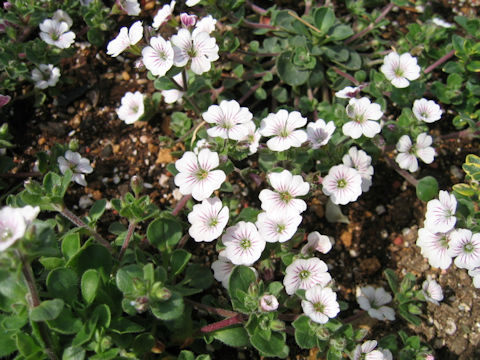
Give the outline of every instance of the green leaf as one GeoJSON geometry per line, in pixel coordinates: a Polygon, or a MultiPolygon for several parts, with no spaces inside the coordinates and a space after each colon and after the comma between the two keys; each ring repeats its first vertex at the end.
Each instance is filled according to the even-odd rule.
{"type": "Polygon", "coordinates": [[[151,353],[151,349],[155,346],[155,339],[151,334],[145,333],[147,334],[141,334],[137,336],[134,340],[132,347],[134,352],[138,355],[141,355],[147,353],[151,353]]]}
{"type": "Polygon", "coordinates": [[[116,348],[112,348],[102,353],[97,354],[90,357],[89,359],[92,360],[109,360],[114,359],[119,357],[117,356],[120,350],[121,349],[116,348]]]}
{"type": "Polygon", "coordinates": [[[55,320],[60,314],[64,307],[64,301],[60,299],[55,299],[53,300],[48,300],[44,301],[38,306],[32,309],[30,315],[31,320],[36,322],[41,321],[55,320]]]}
{"type": "Polygon", "coordinates": [[[170,127],[177,136],[180,136],[187,132],[191,127],[192,126],[192,122],[191,120],[185,113],[181,112],[174,112],[171,118],[170,127]]]}
{"type": "Polygon", "coordinates": [[[100,29],[96,28],[90,28],[87,33],[87,38],[89,42],[93,45],[101,48],[105,40],[104,39],[104,34],[100,29]]]}
{"type": "Polygon", "coordinates": [[[77,252],[67,263],[66,266],[71,268],[79,274],[83,274],[86,270],[90,269],[94,269],[101,270],[106,274],[110,274],[113,264],[113,259],[111,254],[104,246],[90,243],[77,252]]]}
{"type": "Polygon", "coordinates": [[[141,282],[143,279],[143,270],[139,265],[135,264],[131,264],[123,267],[119,269],[116,275],[116,284],[118,288],[124,293],[129,294],[133,294],[137,293],[135,283],[141,282]]]}
{"type": "Polygon", "coordinates": [[[188,263],[192,255],[192,254],[187,251],[183,249],[176,249],[171,255],[170,263],[171,267],[171,271],[173,274],[175,276],[181,273],[184,269],[188,263]]]}
{"type": "Polygon", "coordinates": [[[102,216],[106,208],[107,201],[104,199],[100,199],[95,202],[91,208],[89,212],[89,216],[92,221],[95,222],[102,216]]]}
{"type": "Polygon", "coordinates": [[[81,319],[75,317],[71,310],[65,306],[62,311],[58,317],[54,320],[48,321],[48,326],[52,329],[59,333],[67,335],[75,334],[79,332],[82,327],[82,323],[81,319]]]}
{"type": "Polygon", "coordinates": [[[415,325],[416,326],[420,326],[421,324],[421,320],[418,316],[411,314],[408,310],[408,304],[401,304],[398,308],[398,312],[400,315],[402,317],[409,322],[415,325]]]}
{"type": "Polygon", "coordinates": [[[278,74],[281,80],[288,84],[292,86],[298,86],[303,84],[307,81],[309,77],[311,72],[308,70],[300,70],[297,66],[293,64],[293,58],[294,54],[290,51],[286,51],[277,57],[276,63],[277,69],[278,74]]]}
{"type": "Polygon", "coordinates": [[[438,191],[438,183],[436,179],[431,176],[427,176],[421,179],[420,179],[416,187],[416,191],[417,197],[421,200],[426,202],[432,199],[437,195],[438,191]]]}
{"type": "Polygon", "coordinates": [[[107,328],[110,326],[111,318],[111,313],[110,309],[107,305],[103,304],[101,304],[96,307],[93,313],[93,317],[98,317],[98,319],[97,326],[107,328]]]}
{"type": "Polygon", "coordinates": [[[230,277],[229,284],[229,289],[228,289],[231,299],[238,297],[236,294],[238,290],[244,291],[242,292],[247,293],[249,288],[251,284],[256,283],[256,278],[255,274],[249,267],[243,266],[236,266],[233,270],[230,277]]]}
{"type": "Polygon", "coordinates": [[[343,359],[342,352],[339,350],[330,347],[327,353],[327,355],[326,359],[329,360],[341,360],[343,359]]]}
{"type": "Polygon", "coordinates": [[[159,301],[151,304],[151,310],[154,316],[162,320],[173,320],[182,316],[184,309],[184,305],[183,298],[175,293],[172,293],[172,297],[166,301],[159,301]]]}
{"type": "Polygon", "coordinates": [[[69,347],[64,350],[62,357],[62,360],[83,360],[85,359],[86,351],[80,347],[69,347]]]}
{"type": "Polygon", "coordinates": [[[332,9],[327,7],[320,7],[315,9],[313,15],[314,21],[314,25],[324,34],[326,34],[330,29],[334,23],[335,21],[335,15],[332,9]]]}
{"type": "Polygon", "coordinates": [[[229,346],[234,347],[243,347],[249,345],[249,339],[247,333],[243,327],[237,327],[233,328],[229,328],[218,330],[210,334],[215,338],[220,341],[229,346]]]}
{"type": "Polygon", "coordinates": [[[332,40],[343,40],[353,35],[354,33],[351,27],[347,25],[341,24],[339,24],[330,29],[329,35],[332,40]]]}
{"type": "Polygon", "coordinates": [[[259,351],[262,356],[271,357],[287,358],[289,349],[285,342],[286,337],[284,333],[272,332],[269,340],[256,333],[250,338],[251,344],[259,351]]]}
{"type": "Polygon", "coordinates": [[[180,240],[182,236],[182,226],[179,222],[172,219],[164,218],[158,218],[149,224],[147,231],[147,237],[149,241],[152,245],[157,247],[161,251],[165,251],[174,247],[180,240]]]}
{"type": "Polygon", "coordinates": [[[62,241],[61,250],[62,248],[62,253],[67,260],[71,258],[80,248],[80,235],[77,233],[71,233],[64,236],[62,241]]]}
{"type": "Polygon", "coordinates": [[[184,281],[188,283],[191,287],[202,289],[206,289],[210,287],[214,281],[212,273],[209,267],[206,267],[199,264],[190,264],[187,268],[184,281]]]}
{"type": "Polygon", "coordinates": [[[39,262],[43,265],[46,270],[52,270],[59,267],[63,266],[65,263],[63,258],[53,257],[41,257],[39,260],[39,262]]]}
{"type": "Polygon", "coordinates": [[[462,183],[458,184],[453,185],[453,191],[457,193],[464,196],[471,197],[476,193],[475,189],[470,186],[470,185],[462,183]]]}
{"type": "MultiPolygon", "coordinates": [[[[0,357],[4,358],[5,357],[6,357],[12,353],[17,350],[16,341],[15,342],[15,337],[12,332],[5,330],[1,325],[0,328],[0,357]]],[[[3,318],[2,314],[1,316],[0,314],[0,318],[3,318]]]]}
{"type": "Polygon", "coordinates": [[[315,331],[311,328],[310,324],[310,320],[306,315],[302,315],[296,319],[292,324],[295,329],[295,339],[299,347],[305,349],[309,349],[315,347],[317,338],[315,331]]]}
{"type": "Polygon", "coordinates": [[[81,292],[84,299],[88,305],[92,303],[96,297],[100,282],[100,276],[97,270],[93,269],[89,269],[82,275],[81,282],[81,292]]]}
{"type": "Polygon", "coordinates": [[[398,278],[395,273],[392,269],[386,269],[385,271],[384,269],[384,274],[391,289],[395,295],[399,292],[399,285],[398,278]]]}
{"type": "Polygon", "coordinates": [[[73,270],[66,268],[58,268],[51,271],[47,277],[46,282],[47,288],[50,295],[54,298],[60,298],[64,300],[68,303],[72,303],[77,298],[78,292],[78,278],[76,274],[73,270]]]}
{"type": "Polygon", "coordinates": [[[177,359],[178,360],[194,360],[195,358],[194,353],[190,351],[186,350],[182,350],[179,355],[177,359]]]}
{"type": "Polygon", "coordinates": [[[36,354],[40,352],[41,352],[41,348],[39,346],[32,337],[26,334],[18,332],[16,335],[16,344],[17,348],[21,355],[28,357],[36,354]]]}
{"type": "Polygon", "coordinates": [[[124,317],[119,317],[121,318],[114,318],[111,322],[109,329],[114,332],[120,334],[134,333],[138,333],[144,331],[144,327],[124,317]]]}
{"type": "Polygon", "coordinates": [[[72,346],[79,346],[84,344],[88,342],[92,338],[93,334],[96,329],[96,327],[98,320],[98,313],[95,313],[90,317],[81,329],[77,334],[72,341],[72,346]]]}

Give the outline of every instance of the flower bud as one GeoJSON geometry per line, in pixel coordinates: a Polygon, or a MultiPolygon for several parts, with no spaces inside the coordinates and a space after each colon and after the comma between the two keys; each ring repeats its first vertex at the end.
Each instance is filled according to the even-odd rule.
{"type": "Polygon", "coordinates": [[[196,22],[197,18],[197,16],[195,15],[190,15],[186,13],[181,13],[180,16],[181,22],[184,27],[188,28],[194,26],[196,22]]]}
{"type": "Polygon", "coordinates": [[[131,302],[131,305],[135,308],[138,313],[141,313],[147,310],[149,301],[147,297],[143,296],[136,299],[136,300],[131,302]]]}
{"type": "Polygon", "coordinates": [[[11,9],[12,5],[12,3],[8,1],[7,1],[3,3],[3,7],[6,11],[7,10],[11,9]]]}
{"type": "Polygon", "coordinates": [[[346,344],[346,340],[342,338],[331,338],[329,342],[331,347],[339,351],[341,351],[345,348],[346,344]]]}
{"type": "Polygon", "coordinates": [[[283,321],[279,320],[273,320],[272,322],[271,320],[270,326],[271,330],[276,331],[284,331],[285,329],[285,324],[283,321]]]}
{"type": "Polygon", "coordinates": [[[277,299],[274,295],[266,294],[261,297],[260,302],[260,309],[263,311],[267,312],[274,311],[278,308],[279,304],[277,299]]]}
{"type": "Polygon", "coordinates": [[[170,290],[164,287],[162,283],[161,282],[157,282],[153,284],[151,293],[153,297],[154,297],[158,300],[163,301],[165,301],[171,298],[172,294],[170,290]]]}
{"type": "Polygon", "coordinates": [[[144,184],[143,180],[140,176],[136,175],[134,175],[131,179],[130,184],[131,188],[137,198],[139,196],[143,189],[144,184]]]}

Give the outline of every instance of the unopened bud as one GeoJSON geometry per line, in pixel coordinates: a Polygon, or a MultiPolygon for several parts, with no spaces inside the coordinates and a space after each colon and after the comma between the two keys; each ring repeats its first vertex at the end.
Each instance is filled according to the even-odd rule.
{"type": "Polygon", "coordinates": [[[158,300],[163,301],[169,300],[171,298],[172,294],[170,290],[163,286],[162,282],[157,282],[153,284],[151,293],[153,297],[154,297],[158,300]]]}
{"type": "Polygon", "coordinates": [[[346,344],[346,340],[341,338],[332,338],[334,339],[330,339],[330,346],[337,350],[341,351],[345,348],[346,344]]]}
{"type": "Polygon", "coordinates": [[[266,294],[261,297],[260,302],[260,306],[261,310],[267,312],[274,311],[278,308],[279,304],[277,298],[273,295],[266,294]]]}
{"type": "Polygon", "coordinates": [[[276,331],[281,331],[285,330],[285,323],[283,321],[279,320],[273,320],[272,322],[271,320],[270,326],[271,330],[276,331]]]}
{"type": "Polygon", "coordinates": [[[143,179],[140,176],[136,175],[132,177],[130,183],[131,188],[136,196],[138,197],[141,192],[142,192],[144,185],[143,179]]]}
{"type": "Polygon", "coordinates": [[[3,3],[3,7],[6,11],[7,10],[11,9],[12,5],[11,2],[7,1],[3,3]]]}
{"type": "Polygon", "coordinates": [[[181,22],[184,27],[188,28],[194,26],[196,22],[197,18],[197,16],[195,15],[190,15],[186,13],[181,13],[180,16],[181,22]]]}
{"type": "Polygon", "coordinates": [[[134,301],[130,304],[135,308],[138,313],[141,313],[147,310],[149,301],[147,297],[143,296],[138,298],[134,301]]]}

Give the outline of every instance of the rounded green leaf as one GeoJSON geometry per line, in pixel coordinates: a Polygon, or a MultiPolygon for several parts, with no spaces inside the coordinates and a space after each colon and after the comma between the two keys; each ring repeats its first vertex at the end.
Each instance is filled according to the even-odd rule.
{"type": "Polygon", "coordinates": [[[229,328],[218,330],[211,334],[216,339],[231,347],[241,347],[249,345],[249,339],[248,335],[246,331],[243,327],[237,327],[233,328],[229,328]]]}
{"type": "Polygon", "coordinates": [[[60,298],[64,300],[69,303],[73,302],[77,298],[78,290],[78,278],[76,274],[72,269],[64,268],[58,268],[51,271],[48,276],[46,282],[47,288],[50,295],[55,298],[60,298]]]}
{"type": "Polygon", "coordinates": [[[117,286],[123,293],[132,294],[136,293],[135,283],[143,279],[143,270],[139,265],[133,264],[120,268],[116,275],[116,282],[117,286]]]}
{"type": "Polygon", "coordinates": [[[418,198],[423,201],[428,201],[432,199],[437,195],[438,191],[438,183],[436,179],[431,176],[427,176],[421,179],[420,179],[416,187],[416,193],[418,198]]]}
{"type": "Polygon", "coordinates": [[[172,293],[172,297],[166,301],[158,301],[151,305],[151,310],[154,316],[162,320],[173,320],[182,316],[184,309],[184,305],[183,298],[175,293],[172,293]]]}
{"type": "Polygon", "coordinates": [[[298,86],[303,84],[307,81],[309,77],[311,72],[307,70],[300,70],[297,66],[292,63],[294,54],[290,51],[286,51],[280,55],[277,59],[276,63],[278,74],[282,81],[292,86],[298,86]]]}
{"type": "Polygon", "coordinates": [[[36,307],[31,310],[30,317],[32,321],[44,321],[53,320],[57,318],[63,310],[64,306],[64,301],[60,299],[51,300],[43,301],[40,305],[36,307]]]}
{"type": "Polygon", "coordinates": [[[159,250],[164,251],[175,246],[180,240],[182,236],[182,228],[181,223],[172,219],[162,218],[158,218],[149,224],[147,231],[147,237],[149,241],[152,245],[157,247],[159,250]]]}
{"type": "Polygon", "coordinates": [[[87,304],[91,304],[95,298],[97,293],[98,288],[100,283],[100,276],[97,270],[93,269],[89,269],[82,275],[81,282],[81,292],[83,297],[87,304]]]}

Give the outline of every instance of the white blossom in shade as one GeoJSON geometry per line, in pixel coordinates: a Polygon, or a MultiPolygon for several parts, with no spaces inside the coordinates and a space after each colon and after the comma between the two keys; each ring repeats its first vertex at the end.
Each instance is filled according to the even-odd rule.
{"type": "Polygon", "coordinates": [[[428,301],[434,303],[435,305],[439,305],[439,302],[443,300],[443,292],[441,286],[434,280],[425,280],[422,285],[422,292],[427,302],[428,301]]]}
{"type": "Polygon", "coordinates": [[[339,98],[349,99],[351,98],[355,98],[360,91],[361,89],[361,87],[354,87],[348,86],[336,92],[335,91],[335,96],[339,98]]]}
{"type": "Polygon", "coordinates": [[[250,222],[241,221],[235,225],[228,228],[222,238],[222,243],[226,247],[223,253],[234,265],[244,265],[249,266],[259,259],[265,247],[266,243],[262,236],[261,237],[255,225],[250,222]]]}
{"type": "Polygon", "coordinates": [[[143,27],[141,21],[136,21],[128,30],[127,27],[122,27],[119,33],[116,38],[110,41],[107,46],[107,54],[113,57],[115,57],[119,55],[128,48],[138,43],[142,39],[143,35],[143,27]]]}
{"type": "Polygon", "coordinates": [[[188,28],[194,26],[197,20],[197,16],[195,15],[190,15],[186,13],[181,13],[180,16],[181,22],[184,27],[188,28]]]}
{"type": "Polygon", "coordinates": [[[258,215],[256,225],[261,236],[268,242],[284,242],[290,240],[296,232],[303,218],[298,213],[290,212],[276,212],[272,213],[268,212],[263,212],[258,215]]]}
{"type": "Polygon", "coordinates": [[[174,52],[171,42],[167,41],[160,36],[150,38],[150,46],[146,46],[142,51],[142,60],[146,68],[151,71],[152,74],[158,76],[164,76],[169,69],[173,66],[174,60],[174,52]]]}
{"type": "Polygon", "coordinates": [[[413,172],[418,171],[418,164],[417,157],[421,159],[425,163],[429,164],[433,162],[435,154],[435,149],[430,146],[433,141],[432,137],[424,133],[420,133],[417,137],[415,146],[408,135],[403,135],[397,143],[396,148],[399,153],[397,155],[395,159],[401,168],[413,172]]]}
{"type": "Polygon", "coordinates": [[[140,14],[141,10],[140,5],[137,0],[118,0],[115,2],[119,5],[120,9],[124,11],[128,15],[133,16],[137,16],[140,14]]]}
{"type": "Polygon", "coordinates": [[[192,7],[198,4],[201,0],[187,0],[186,3],[187,6],[192,7]]]}
{"type": "Polygon", "coordinates": [[[213,105],[209,106],[208,110],[202,114],[203,119],[208,123],[213,125],[207,130],[207,134],[212,137],[219,137],[225,139],[240,140],[247,135],[247,129],[245,126],[246,123],[251,121],[254,115],[245,107],[241,107],[237,101],[233,100],[228,101],[224,100],[218,105],[213,105]]]}
{"type": "Polygon", "coordinates": [[[324,145],[326,145],[332,136],[335,130],[335,126],[333,121],[326,123],[323,119],[319,119],[315,122],[308,123],[307,128],[307,139],[311,144],[313,149],[317,149],[324,145]]]}
{"type": "MultiPolygon", "coordinates": [[[[170,104],[177,102],[180,104],[183,102],[183,98],[184,92],[180,90],[176,89],[170,89],[168,90],[162,90],[161,93],[164,99],[165,103],[170,104]]],[[[182,73],[179,73],[172,77],[176,82],[179,85],[183,88],[183,86],[184,86],[182,73]]]]}
{"type": "Polygon", "coordinates": [[[163,6],[157,13],[153,19],[153,21],[152,28],[157,29],[163,24],[172,16],[176,1],[174,0],[167,4],[163,5],[163,6]]]}
{"type": "Polygon", "coordinates": [[[42,40],[48,44],[64,49],[70,47],[74,41],[76,35],[71,31],[69,31],[69,24],[63,21],[59,21],[52,19],[45,19],[39,26],[41,31],[39,35],[42,40]]]}
{"type": "Polygon", "coordinates": [[[123,120],[126,124],[131,124],[137,121],[144,113],[144,95],[138,91],[134,93],[130,92],[125,93],[121,100],[121,106],[116,110],[119,119],[123,120]]]}
{"type": "Polygon", "coordinates": [[[329,237],[325,235],[321,235],[319,232],[315,231],[309,234],[307,238],[307,244],[302,247],[301,252],[303,255],[307,255],[314,251],[318,251],[324,254],[328,253],[332,249],[332,244],[329,237]]]}
{"type": "MultiPolygon", "coordinates": [[[[393,360],[393,355],[389,349],[387,349],[379,348],[378,350],[382,353],[383,357],[384,360],[393,360]]],[[[426,360],[428,360],[427,358],[426,360]]]]}
{"type": "Polygon", "coordinates": [[[172,36],[171,41],[173,45],[174,55],[174,62],[175,66],[182,67],[186,65],[191,59],[191,69],[194,73],[199,75],[210,70],[211,66],[211,63],[219,58],[218,53],[219,49],[216,43],[216,39],[210,36],[207,32],[201,31],[195,31],[191,34],[189,30],[183,28],[178,31],[178,33],[172,36]]]}
{"type": "Polygon", "coordinates": [[[388,320],[395,320],[395,314],[394,310],[390,307],[384,305],[392,301],[392,296],[388,293],[382,288],[376,288],[376,289],[371,286],[366,286],[358,289],[356,299],[360,306],[360,308],[368,312],[369,316],[383,321],[388,320]]]}
{"type": "Polygon", "coordinates": [[[348,154],[344,155],[342,159],[344,165],[356,169],[362,178],[362,182],[361,187],[363,192],[367,192],[372,184],[372,177],[375,169],[371,165],[371,158],[364,150],[359,150],[355,147],[351,147],[348,152],[348,154]]]}
{"type": "Polygon", "coordinates": [[[245,137],[240,140],[248,144],[249,148],[249,155],[251,155],[257,152],[259,144],[261,137],[259,130],[256,127],[254,122],[253,121],[249,121],[243,125],[246,131],[246,133],[245,137]]]}
{"type": "Polygon", "coordinates": [[[380,69],[385,76],[392,84],[394,86],[398,88],[404,88],[409,86],[409,81],[417,80],[420,76],[420,68],[417,63],[417,59],[413,57],[408,53],[405,53],[401,55],[393,51],[384,58],[384,63],[380,69]]]}
{"type": "Polygon", "coordinates": [[[60,72],[59,68],[53,66],[53,64],[40,64],[38,68],[32,70],[31,75],[32,80],[35,82],[35,87],[41,89],[45,89],[48,87],[52,87],[56,85],[60,77],[60,72]]]}
{"type": "Polygon", "coordinates": [[[90,162],[87,158],[83,158],[78,152],[72,152],[71,150],[67,150],[65,154],[57,158],[59,169],[63,175],[68,169],[72,169],[73,175],[72,180],[78,184],[83,186],[87,185],[85,178],[85,174],[89,174],[93,172],[93,168],[91,167],[90,162]]]}
{"type": "Polygon", "coordinates": [[[374,340],[370,340],[372,341],[367,341],[365,342],[361,345],[357,345],[357,346],[354,351],[353,356],[353,360],[384,360],[384,356],[380,350],[374,350],[378,343],[374,340]]]}
{"type": "Polygon", "coordinates": [[[268,148],[273,151],[283,151],[288,149],[291,147],[300,147],[307,139],[307,133],[303,130],[294,130],[303,127],[307,123],[307,119],[301,116],[301,115],[297,110],[290,113],[286,110],[282,109],[275,113],[271,113],[261,121],[260,130],[260,134],[265,137],[274,136],[267,141],[268,148]]]}
{"type": "Polygon", "coordinates": [[[356,169],[340,164],[330,168],[328,175],[324,177],[322,184],[322,190],[325,195],[330,196],[331,201],[335,204],[339,204],[344,205],[350,202],[356,201],[362,192],[362,177],[356,169]]]}
{"type": "Polygon", "coordinates": [[[207,15],[209,16],[204,17],[196,23],[195,30],[209,33],[209,34],[215,30],[215,27],[217,20],[212,17],[212,15],[207,15]]]}
{"type": "Polygon", "coordinates": [[[212,263],[211,267],[214,272],[214,278],[218,281],[222,282],[223,287],[228,289],[229,279],[232,272],[235,266],[229,259],[224,256],[224,250],[219,255],[217,260],[212,263]]]}
{"type": "Polygon", "coordinates": [[[448,28],[452,27],[454,26],[450,23],[440,18],[436,17],[432,19],[432,22],[436,25],[441,27],[448,28]]]}
{"type": "Polygon", "coordinates": [[[8,206],[4,207],[0,210],[0,252],[5,250],[12,245],[19,239],[23,237],[29,225],[38,215],[40,208],[38,207],[33,207],[28,205],[22,208],[13,208],[8,206]]]}
{"type": "Polygon", "coordinates": [[[359,99],[351,98],[346,108],[347,115],[351,120],[343,125],[342,128],[344,135],[349,136],[354,139],[358,139],[363,135],[367,137],[372,138],[381,131],[381,127],[378,121],[383,115],[380,105],[376,103],[371,103],[369,99],[365,97],[359,99]]]}
{"type": "Polygon", "coordinates": [[[222,207],[222,201],[217,197],[204,199],[201,204],[197,204],[193,206],[193,210],[188,215],[188,220],[191,225],[189,232],[190,236],[197,242],[210,242],[220,237],[229,219],[229,211],[226,206],[222,207]]]}
{"type": "Polygon", "coordinates": [[[305,295],[306,300],[302,300],[301,305],[304,313],[313,321],[317,323],[323,324],[328,322],[330,318],[334,318],[339,313],[340,309],[336,293],[330,288],[324,288],[318,285],[306,290],[305,295]]]}
{"type": "Polygon", "coordinates": [[[277,310],[279,303],[277,299],[274,295],[268,294],[264,294],[260,299],[260,309],[265,312],[268,312],[277,310]]]}
{"type": "Polygon", "coordinates": [[[296,292],[297,289],[302,289],[307,290],[317,285],[324,286],[330,282],[331,278],[326,263],[316,257],[308,259],[295,259],[286,269],[286,273],[283,282],[287,294],[292,295],[296,292]]]}
{"type": "Polygon", "coordinates": [[[439,191],[439,199],[430,200],[427,204],[427,211],[425,216],[426,218],[424,224],[425,227],[433,232],[440,232],[444,233],[449,231],[454,228],[456,221],[455,215],[457,203],[455,196],[445,191],[439,191]]]}
{"type": "Polygon", "coordinates": [[[197,156],[199,152],[199,151],[205,148],[210,148],[211,146],[211,145],[207,139],[199,139],[196,143],[194,149],[193,147],[193,151],[197,156]]]}
{"type": "Polygon", "coordinates": [[[73,24],[73,22],[70,16],[64,11],[60,9],[59,9],[55,11],[52,17],[52,19],[57,21],[60,22],[64,21],[63,22],[67,23],[69,29],[73,24]]]}
{"type": "Polygon", "coordinates": [[[202,201],[210,196],[215,190],[220,188],[221,184],[225,181],[226,177],[225,173],[221,170],[214,170],[219,164],[219,158],[218,154],[207,149],[201,149],[197,156],[194,152],[189,151],[185,152],[181,159],[176,161],[175,166],[179,172],[174,179],[175,185],[179,187],[180,192],[184,195],[191,194],[194,199],[198,201],[202,201]]]}
{"type": "Polygon", "coordinates": [[[446,269],[452,264],[452,257],[448,251],[451,232],[445,233],[435,233],[425,228],[421,228],[418,232],[418,237],[416,245],[420,247],[422,255],[428,259],[430,265],[435,268],[446,269]]]}
{"type": "Polygon", "coordinates": [[[480,266],[477,267],[471,270],[468,270],[468,274],[472,277],[474,287],[476,288],[480,288],[480,266]]]}
{"type": "Polygon", "coordinates": [[[480,233],[473,234],[469,229],[456,229],[451,232],[450,236],[449,249],[448,249],[450,256],[455,257],[455,265],[459,268],[463,268],[470,270],[480,266],[480,233]]]}
{"type": "Polygon", "coordinates": [[[423,121],[427,123],[432,123],[440,119],[442,115],[442,111],[439,105],[432,100],[428,100],[424,98],[414,101],[412,110],[414,115],[419,121],[423,121]]]}

